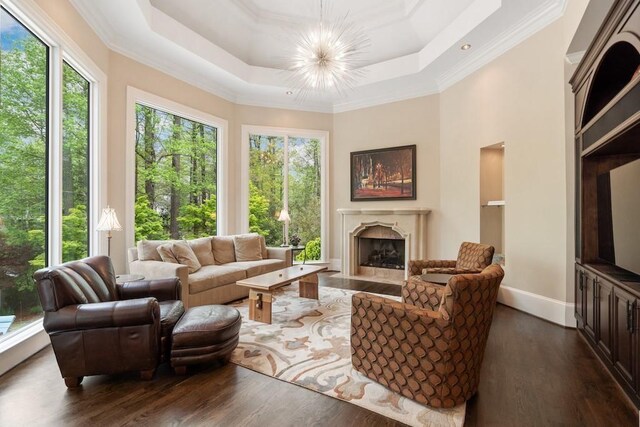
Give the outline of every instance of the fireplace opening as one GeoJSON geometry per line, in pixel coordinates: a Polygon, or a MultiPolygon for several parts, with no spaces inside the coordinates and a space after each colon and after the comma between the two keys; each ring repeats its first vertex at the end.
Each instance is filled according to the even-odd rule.
{"type": "Polygon", "coordinates": [[[387,239],[361,237],[359,240],[359,265],[362,266],[400,270],[404,270],[405,248],[405,243],[404,239],[387,239]]]}

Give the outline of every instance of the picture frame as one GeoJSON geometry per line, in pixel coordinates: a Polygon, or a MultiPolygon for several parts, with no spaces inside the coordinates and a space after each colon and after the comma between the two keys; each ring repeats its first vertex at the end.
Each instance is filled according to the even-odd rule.
{"type": "Polygon", "coordinates": [[[411,200],[416,200],[416,145],[409,145],[360,151],[350,153],[350,169],[351,201],[411,200]]]}

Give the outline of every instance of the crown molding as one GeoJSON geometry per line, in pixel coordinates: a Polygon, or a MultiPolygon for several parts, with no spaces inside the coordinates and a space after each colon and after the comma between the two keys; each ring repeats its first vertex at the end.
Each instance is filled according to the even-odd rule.
{"type": "Polygon", "coordinates": [[[516,46],[531,36],[549,25],[562,16],[565,10],[565,5],[567,0],[550,0],[523,18],[509,30],[502,33],[483,46],[482,50],[476,54],[471,56],[466,60],[460,63],[436,79],[440,91],[443,91],[458,82],[462,80],[516,46]]]}
{"type": "Polygon", "coordinates": [[[433,86],[428,86],[420,90],[416,90],[415,88],[409,88],[405,91],[395,91],[384,95],[367,97],[353,101],[338,102],[333,104],[332,113],[339,113],[362,109],[416,98],[432,95],[439,94],[440,92],[434,84],[433,86]]]}
{"type": "Polygon", "coordinates": [[[585,55],[586,51],[581,51],[572,53],[568,53],[565,57],[566,62],[573,65],[574,64],[578,64],[582,59],[585,55]]]}

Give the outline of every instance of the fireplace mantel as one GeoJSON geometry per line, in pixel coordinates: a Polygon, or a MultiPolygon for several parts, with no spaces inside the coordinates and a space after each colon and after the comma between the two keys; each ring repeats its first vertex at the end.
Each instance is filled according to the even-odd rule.
{"type": "Polygon", "coordinates": [[[430,209],[422,208],[409,208],[387,209],[366,208],[360,209],[344,208],[340,208],[336,211],[342,215],[428,215],[431,211],[430,209]]]}
{"type": "Polygon", "coordinates": [[[405,280],[407,272],[406,265],[409,259],[422,259],[426,257],[427,237],[427,217],[431,210],[426,208],[416,207],[396,208],[398,209],[366,208],[359,209],[349,208],[341,208],[336,211],[341,215],[342,237],[342,274],[355,277],[358,273],[357,246],[357,236],[366,228],[378,225],[389,227],[402,236],[405,240],[405,280]]]}

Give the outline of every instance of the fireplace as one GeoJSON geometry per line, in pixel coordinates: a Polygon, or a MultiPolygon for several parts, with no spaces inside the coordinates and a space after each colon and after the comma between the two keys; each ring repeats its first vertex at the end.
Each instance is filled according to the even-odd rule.
{"type": "Polygon", "coordinates": [[[341,272],[344,276],[383,279],[396,283],[400,283],[407,278],[407,264],[410,259],[426,259],[426,218],[430,210],[419,208],[401,209],[337,209],[342,217],[342,263],[341,272]]]}
{"type": "Polygon", "coordinates": [[[359,238],[359,266],[382,268],[397,270],[404,270],[404,239],[387,239],[365,238],[359,238]]]}

